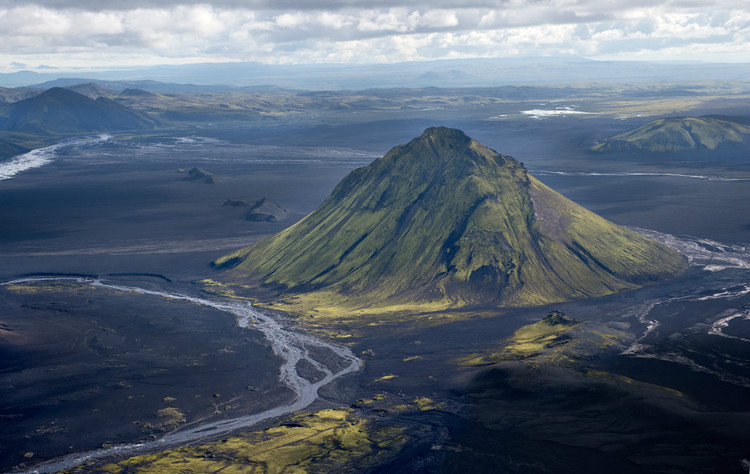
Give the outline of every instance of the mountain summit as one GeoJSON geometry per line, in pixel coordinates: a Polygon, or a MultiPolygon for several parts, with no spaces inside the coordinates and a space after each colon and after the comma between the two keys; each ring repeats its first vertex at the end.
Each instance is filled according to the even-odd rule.
{"type": "Polygon", "coordinates": [[[500,155],[456,129],[433,127],[407,144],[396,147],[369,165],[349,173],[316,211],[280,233],[215,261],[214,266],[229,269],[233,278],[275,289],[306,307],[324,306],[440,309],[479,305],[504,306],[531,305],[602,295],[646,284],[678,274],[687,267],[684,256],[662,245],[612,223],[575,204],[531,177],[522,164],[509,156],[500,155]]]}

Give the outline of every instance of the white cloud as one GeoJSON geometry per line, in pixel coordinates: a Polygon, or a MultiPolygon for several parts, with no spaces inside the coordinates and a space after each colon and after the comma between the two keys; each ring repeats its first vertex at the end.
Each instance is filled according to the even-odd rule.
{"type": "Polygon", "coordinates": [[[275,24],[282,28],[296,28],[305,27],[311,22],[309,18],[306,18],[306,15],[300,12],[295,12],[293,13],[285,13],[280,15],[275,18],[275,24]]]}
{"type": "Polygon", "coordinates": [[[140,0],[133,2],[102,0],[87,6],[84,0],[59,8],[68,0],[38,0],[33,4],[19,2],[15,7],[7,0],[0,7],[0,65],[25,64],[131,65],[140,62],[151,64],[179,61],[253,60],[263,62],[384,62],[455,57],[482,57],[573,54],[586,56],[660,58],[680,57],[750,61],[749,53],[742,48],[750,41],[750,15],[743,0],[663,0],[505,0],[501,4],[488,0],[457,1],[439,0],[427,5],[419,2],[407,4],[393,0],[324,0],[311,7],[311,2],[299,0],[226,0],[218,2],[140,0]]]}
{"type": "Polygon", "coordinates": [[[339,30],[352,27],[353,21],[350,17],[339,13],[329,12],[323,11],[319,16],[318,20],[323,27],[330,28],[334,30],[339,30]]]}
{"type": "Polygon", "coordinates": [[[14,33],[19,36],[57,36],[70,32],[71,24],[69,17],[65,13],[38,7],[33,6],[18,7],[0,12],[0,29],[9,33],[14,33]]]}
{"type": "Polygon", "coordinates": [[[440,28],[455,27],[459,25],[459,21],[455,11],[443,10],[432,10],[418,15],[417,25],[429,28],[440,28]]]}
{"type": "Polygon", "coordinates": [[[407,9],[403,8],[391,9],[386,11],[370,10],[362,12],[361,17],[357,25],[358,30],[364,32],[393,32],[402,33],[413,30],[410,26],[410,16],[407,9]]]}

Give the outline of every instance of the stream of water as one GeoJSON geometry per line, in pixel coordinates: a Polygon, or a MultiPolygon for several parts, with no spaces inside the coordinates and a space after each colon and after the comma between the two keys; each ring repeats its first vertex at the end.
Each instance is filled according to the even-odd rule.
{"type": "Polygon", "coordinates": [[[5,162],[0,162],[0,181],[13,178],[18,174],[27,170],[40,167],[52,162],[58,158],[60,151],[67,149],[81,149],[87,146],[92,146],[107,141],[112,137],[108,134],[102,134],[94,137],[86,137],[67,140],[57,144],[33,150],[15,157],[5,162]]]}
{"type": "Polygon", "coordinates": [[[318,389],[345,375],[361,368],[362,362],[347,348],[335,345],[310,335],[293,330],[281,321],[256,309],[248,301],[234,300],[214,300],[167,292],[106,283],[100,280],[77,277],[41,277],[19,279],[4,283],[4,285],[41,281],[72,280],[95,287],[186,301],[214,308],[235,315],[239,327],[261,331],[272,347],[275,354],[283,360],[278,379],[295,393],[295,399],[290,403],[278,406],[259,413],[235,418],[217,420],[182,428],[153,441],[118,445],[70,455],[41,464],[26,473],[50,473],[80,465],[87,462],[113,456],[119,457],[163,449],[211,437],[223,435],[242,428],[248,428],[262,421],[298,411],[312,404],[318,397],[318,389]],[[297,367],[300,362],[307,362],[322,375],[315,380],[309,380],[298,373],[297,367]],[[330,353],[326,361],[317,360],[311,353],[310,349],[316,349],[316,353],[330,353]]]}

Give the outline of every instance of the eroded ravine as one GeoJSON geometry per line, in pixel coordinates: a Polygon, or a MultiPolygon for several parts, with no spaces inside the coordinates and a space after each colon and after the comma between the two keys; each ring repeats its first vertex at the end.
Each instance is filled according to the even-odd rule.
{"type": "Polygon", "coordinates": [[[214,300],[181,294],[106,283],[100,280],[77,277],[40,277],[18,279],[3,283],[4,285],[45,281],[72,280],[92,287],[186,301],[216,309],[234,315],[240,328],[249,328],[260,331],[271,345],[273,351],[283,362],[280,368],[279,380],[295,393],[294,401],[254,414],[228,419],[216,420],[185,427],[150,442],[125,444],[73,454],[41,464],[26,472],[37,473],[50,473],[109,457],[118,457],[163,449],[211,437],[223,435],[239,429],[250,427],[262,421],[294,412],[311,405],[318,397],[318,389],[347,374],[356,371],[362,366],[362,362],[347,348],[335,345],[311,335],[295,331],[279,320],[254,308],[250,302],[238,300],[214,300]],[[299,374],[297,367],[301,363],[307,363],[316,369],[321,375],[311,380],[299,374]],[[327,352],[331,355],[319,361],[312,353],[318,354],[327,352]]]}

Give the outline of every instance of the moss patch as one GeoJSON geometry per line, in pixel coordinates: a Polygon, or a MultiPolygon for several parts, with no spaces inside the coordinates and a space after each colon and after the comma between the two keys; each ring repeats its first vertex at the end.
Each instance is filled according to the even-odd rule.
{"type": "Polygon", "coordinates": [[[369,466],[377,466],[400,450],[407,440],[401,427],[376,427],[372,423],[355,416],[352,410],[344,408],[323,410],[310,414],[297,415],[278,426],[261,431],[232,436],[217,442],[133,457],[119,462],[99,467],[83,466],[66,472],[116,473],[195,472],[205,473],[210,472],[235,473],[340,472],[361,470],[369,466]]]}
{"type": "Polygon", "coordinates": [[[236,291],[242,286],[238,285],[231,285],[211,279],[204,279],[197,282],[202,291],[209,294],[228,298],[249,300],[250,298],[238,295],[236,291]]]}
{"type": "Polygon", "coordinates": [[[480,366],[505,361],[520,361],[533,366],[551,365],[562,366],[577,366],[581,364],[598,360],[602,354],[610,351],[623,349],[625,341],[632,339],[631,335],[614,327],[591,322],[578,321],[559,311],[553,311],[540,321],[520,328],[509,338],[501,344],[501,349],[487,354],[471,354],[455,361],[461,366],[480,366]]]}
{"type": "Polygon", "coordinates": [[[385,375],[374,380],[374,382],[381,382],[390,380],[395,378],[399,376],[391,374],[390,374],[386,375],[385,375]]]}

